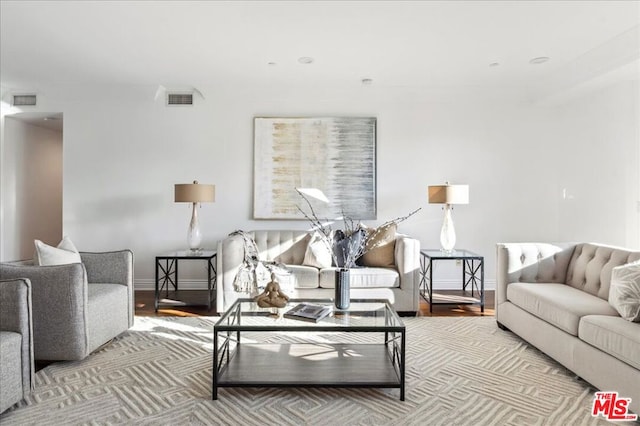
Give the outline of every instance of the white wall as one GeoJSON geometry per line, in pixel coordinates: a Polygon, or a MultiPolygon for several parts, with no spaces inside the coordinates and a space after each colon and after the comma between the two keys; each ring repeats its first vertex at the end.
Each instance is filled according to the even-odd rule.
{"type": "Polygon", "coordinates": [[[640,126],[639,87],[637,81],[621,83],[607,89],[575,99],[558,110],[563,131],[557,141],[560,157],[559,185],[566,190],[566,198],[560,199],[560,239],[566,241],[595,241],[627,247],[640,247],[639,213],[640,191],[640,126]]]}
{"type": "Polygon", "coordinates": [[[420,213],[401,225],[400,230],[420,239],[424,247],[438,247],[442,213],[440,206],[427,204],[427,185],[448,181],[469,184],[471,188],[471,204],[457,208],[454,213],[458,234],[458,245],[485,254],[487,277],[493,278],[495,242],[505,240],[557,239],[557,179],[554,173],[540,173],[540,164],[548,164],[551,145],[547,136],[552,116],[548,110],[524,106],[461,102],[434,102],[425,97],[412,95],[399,98],[392,94],[358,90],[352,91],[292,91],[286,93],[254,90],[214,91],[209,99],[191,108],[167,108],[160,102],[131,100],[125,103],[102,99],[98,102],[74,104],[65,110],[65,180],[64,230],[83,250],[98,250],[131,247],[136,255],[136,278],[140,284],[151,285],[154,255],[184,247],[190,206],[173,203],[173,184],[197,179],[202,183],[216,183],[216,203],[202,206],[200,216],[206,244],[215,248],[216,241],[236,229],[307,227],[306,221],[252,221],[253,116],[357,115],[378,117],[378,222],[401,216],[418,207],[424,208],[420,213]]]}
{"type": "Polygon", "coordinates": [[[5,117],[4,130],[4,149],[2,161],[2,200],[4,216],[2,231],[2,261],[30,259],[34,251],[34,239],[39,239],[49,244],[57,245],[62,235],[62,133],[32,125],[11,117],[5,117]]]}
{"type": "MultiPolygon", "coordinates": [[[[591,130],[587,133],[619,134],[621,142],[609,149],[624,157],[619,151],[638,139],[629,125],[635,120],[627,117],[620,127],[598,114],[580,110],[581,102],[563,107],[545,107],[505,101],[418,93],[400,89],[363,88],[335,90],[300,88],[200,88],[208,99],[197,98],[195,107],[165,107],[162,101],[153,102],[154,89],[82,91],[52,101],[42,107],[65,112],[64,174],[64,233],[70,236],[81,250],[111,250],[127,247],[135,251],[137,287],[152,288],[155,255],[185,247],[190,206],[173,202],[173,184],[193,181],[216,184],[216,203],[203,205],[199,215],[207,247],[215,247],[217,241],[235,229],[284,228],[308,228],[305,221],[252,221],[253,116],[285,116],[342,115],[375,116],[378,120],[378,222],[401,216],[419,206],[422,211],[401,225],[399,230],[419,238],[423,247],[438,247],[442,213],[440,206],[427,204],[427,185],[448,182],[470,184],[470,204],[456,207],[454,214],[459,246],[485,255],[488,285],[494,280],[496,241],[555,241],[566,238],[584,240],[596,235],[603,242],[622,244],[627,231],[626,210],[607,212],[607,221],[579,220],[574,222],[561,198],[562,188],[568,187],[575,194],[587,194],[584,209],[609,203],[609,197],[594,188],[592,167],[572,167],[570,153],[589,151],[582,134],[573,134],[583,116],[591,130]]],[[[637,106],[637,97],[613,88],[615,94],[593,99],[593,108],[613,96],[607,107],[617,108],[616,99],[637,106]]],[[[202,280],[205,267],[181,268],[186,280],[202,280]]],[[[460,276],[454,267],[441,266],[442,277],[451,282],[460,276]]],[[[600,173],[617,175],[618,167],[611,161],[603,161],[600,173]]],[[[615,196],[635,201],[637,192],[620,191],[615,196]]],[[[638,247],[638,239],[631,238],[626,244],[638,247]]]]}

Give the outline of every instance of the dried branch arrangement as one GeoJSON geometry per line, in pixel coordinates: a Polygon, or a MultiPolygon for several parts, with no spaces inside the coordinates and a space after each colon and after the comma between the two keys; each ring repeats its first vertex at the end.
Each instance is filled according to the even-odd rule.
{"type": "Polygon", "coordinates": [[[375,245],[367,244],[367,240],[375,240],[379,233],[383,232],[385,228],[393,224],[398,224],[406,220],[418,212],[421,208],[416,209],[407,215],[390,220],[377,227],[369,236],[360,222],[343,214],[341,218],[344,224],[344,229],[334,231],[331,225],[334,221],[327,219],[321,220],[317,215],[310,201],[305,194],[296,187],[296,190],[306,203],[310,213],[308,213],[299,206],[297,208],[311,224],[313,230],[318,231],[323,241],[331,253],[334,265],[344,265],[345,268],[350,268],[356,266],[356,260],[368,251],[378,247],[375,245]]]}

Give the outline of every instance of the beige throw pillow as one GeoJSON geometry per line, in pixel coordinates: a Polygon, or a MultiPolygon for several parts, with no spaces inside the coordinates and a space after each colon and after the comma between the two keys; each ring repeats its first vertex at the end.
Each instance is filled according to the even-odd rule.
{"type": "Polygon", "coordinates": [[[312,266],[320,269],[332,267],[332,255],[330,247],[326,243],[318,232],[314,232],[311,236],[304,256],[303,265],[308,266],[312,266]]]}
{"type": "Polygon", "coordinates": [[[76,263],[81,263],[80,255],[77,249],[70,239],[66,235],[56,248],[46,244],[39,240],[34,241],[36,251],[35,262],[40,266],[49,266],[76,263]]]}
{"type": "Polygon", "coordinates": [[[640,322],[640,261],[639,261],[613,268],[609,294],[609,304],[619,312],[620,316],[629,321],[636,322],[640,322]]]}
{"type": "Polygon", "coordinates": [[[384,226],[372,229],[367,227],[367,232],[366,251],[360,259],[360,263],[364,266],[377,267],[395,267],[395,242],[396,238],[397,224],[392,222],[384,226]]]}

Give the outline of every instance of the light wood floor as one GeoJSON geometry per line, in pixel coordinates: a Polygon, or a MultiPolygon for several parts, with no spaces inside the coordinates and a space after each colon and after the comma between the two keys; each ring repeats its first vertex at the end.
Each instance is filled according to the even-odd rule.
{"type": "MultiPolygon", "coordinates": [[[[215,315],[215,307],[209,312],[206,307],[191,307],[167,308],[163,307],[156,313],[154,307],[154,291],[145,290],[135,291],[135,314],[139,316],[208,316],[215,315]]],[[[429,313],[429,304],[421,297],[419,316],[494,316],[494,291],[487,290],[485,293],[485,311],[481,314],[479,306],[461,305],[434,305],[433,313],[429,313]]],[[[194,290],[196,291],[189,291],[189,297],[199,301],[206,300],[206,291],[194,290]]],[[[462,291],[446,291],[438,290],[439,293],[454,295],[463,295],[462,291]]]]}

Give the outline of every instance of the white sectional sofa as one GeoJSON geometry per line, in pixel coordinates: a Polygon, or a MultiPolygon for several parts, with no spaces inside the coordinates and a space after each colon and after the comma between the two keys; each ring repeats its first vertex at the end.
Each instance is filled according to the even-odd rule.
{"type": "MultiPolygon", "coordinates": [[[[321,269],[311,266],[304,266],[303,262],[310,237],[307,231],[291,230],[257,230],[247,232],[256,242],[260,260],[283,262],[291,273],[287,275],[279,274],[277,278],[284,292],[291,298],[317,298],[328,299],[334,297],[335,267],[321,269]]],[[[395,242],[395,268],[359,267],[351,269],[350,276],[351,298],[374,299],[388,299],[398,312],[416,313],[419,308],[419,241],[403,235],[397,234],[395,242]]],[[[233,283],[239,268],[244,259],[244,245],[242,236],[236,235],[223,239],[218,246],[216,311],[220,313],[225,311],[234,301],[241,297],[251,297],[246,293],[240,293],[235,290],[233,283]]]]}
{"type": "Polygon", "coordinates": [[[617,391],[621,397],[632,398],[631,410],[640,414],[640,323],[624,320],[608,302],[609,290],[613,268],[640,259],[640,252],[588,243],[569,244],[514,243],[497,245],[496,319],[500,328],[507,328],[545,353],[602,391],[617,391]]]}

